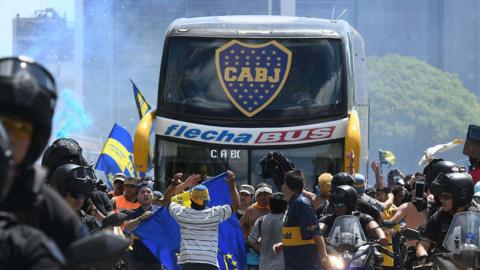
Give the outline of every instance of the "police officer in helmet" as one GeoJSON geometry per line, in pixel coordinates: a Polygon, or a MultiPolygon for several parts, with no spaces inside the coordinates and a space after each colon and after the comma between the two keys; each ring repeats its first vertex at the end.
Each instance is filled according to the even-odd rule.
{"type": "Polygon", "coordinates": [[[54,78],[44,67],[27,58],[21,57],[11,57],[7,58],[0,58],[0,122],[4,125],[9,137],[14,160],[14,180],[12,184],[11,191],[6,198],[0,205],[0,210],[7,211],[14,214],[20,222],[37,228],[53,239],[62,251],[66,249],[70,243],[88,234],[87,230],[75,213],[55,191],[44,184],[45,172],[34,166],[34,162],[38,159],[46,145],[50,136],[52,123],[52,118],[57,97],[54,78]]]}
{"type": "MultiPolygon", "coordinates": [[[[356,201],[356,210],[369,215],[379,222],[383,222],[383,215],[380,209],[375,208],[373,204],[368,201],[364,200],[361,198],[356,201]]],[[[342,172],[333,176],[331,183],[331,193],[334,194],[337,187],[345,185],[345,186],[349,186],[353,188],[355,184],[355,180],[349,173],[342,172]]],[[[333,204],[330,199],[328,205],[329,206],[325,207],[324,215],[335,213],[334,212],[333,204]]]]}
{"type": "Polygon", "coordinates": [[[51,185],[61,194],[67,203],[78,215],[83,223],[88,227],[89,231],[92,231],[100,228],[100,220],[82,210],[82,206],[83,206],[87,197],[95,190],[95,175],[93,169],[87,166],[80,166],[76,164],[66,164],[57,168],[54,172],[50,180],[51,185]]]}
{"type": "MultiPolygon", "coordinates": [[[[330,194],[333,194],[338,186],[345,185],[352,186],[352,188],[354,184],[354,180],[353,178],[350,174],[343,172],[342,172],[335,174],[332,178],[330,184],[330,194]]],[[[323,208],[323,214],[318,216],[323,216],[334,213],[333,203],[331,202],[332,197],[331,195],[326,204],[323,208]]]]}
{"type": "Polygon", "coordinates": [[[423,173],[425,178],[425,182],[426,186],[425,186],[428,196],[427,195],[428,209],[428,217],[434,214],[441,206],[441,204],[438,198],[433,196],[433,191],[431,190],[431,186],[435,178],[441,173],[447,174],[448,173],[456,173],[460,172],[460,167],[456,164],[452,162],[441,159],[434,159],[425,167],[423,173]]]}
{"type": "MultiPolygon", "coordinates": [[[[42,158],[42,166],[48,169],[47,181],[49,184],[53,174],[60,166],[67,164],[74,164],[86,167],[90,167],[90,165],[83,156],[81,147],[78,142],[70,138],[61,138],[56,140],[46,148],[42,158]]],[[[90,192],[88,197],[87,197],[83,206],[83,210],[94,214],[99,220],[103,220],[104,217],[112,213],[113,213],[113,206],[109,198],[101,189],[106,188],[101,180],[97,180],[96,176],[92,179],[96,181],[96,190],[90,192]]]]}
{"type": "MultiPolygon", "coordinates": [[[[472,179],[470,175],[466,173],[457,173],[439,173],[430,186],[431,190],[435,197],[439,199],[441,206],[433,215],[429,217],[426,226],[422,232],[422,236],[435,242],[437,248],[441,248],[444,239],[455,214],[467,211],[477,211],[479,210],[471,205],[472,201],[474,188],[472,179]]],[[[421,241],[417,246],[417,258],[424,262],[428,257],[428,252],[431,246],[429,242],[421,241]]]]}
{"type": "MultiPolygon", "coordinates": [[[[18,224],[17,220],[11,213],[0,211],[0,268],[3,269],[62,269],[64,262],[65,262],[62,254],[54,242],[47,237],[40,231],[30,226],[18,224]]],[[[0,185],[2,188],[0,191],[0,203],[10,194],[13,181],[14,164],[13,155],[9,148],[8,135],[0,123],[0,185]]]]}
{"type": "Polygon", "coordinates": [[[355,211],[357,202],[357,193],[355,189],[351,186],[347,185],[342,185],[337,187],[334,191],[332,195],[332,202],[335,212],[320,219],[319,223],[324,236],[328,236],[329,233],[334,223],[336,217],[346,215],[352,215],[358,217],[360,221],[361,225],[363,229],[366,233],[371,232],[380,240],[382,244],[386,245],[388,243],[383,232],[373,218],[367,214],[355,211]]]}

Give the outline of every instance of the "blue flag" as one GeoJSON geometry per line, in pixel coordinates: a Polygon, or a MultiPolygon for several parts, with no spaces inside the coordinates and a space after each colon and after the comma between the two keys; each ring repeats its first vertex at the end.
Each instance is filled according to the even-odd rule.
{"type": "Polygon", "coordinates": [[[134,176],[135,174],[133,163],[133,141],[131,136],[127,130],[115,123],[98,159],[95,169],[100,170],[105,172],[109,179],[107,184],[111,187],[112,185],[113,175],[117,173],[123,173],[127,176],[134,176]]]}
{"type": "MultiPolygon", "coordinates": [[[[177,264],[177,259],[176,254],[179,253],[180,245],[180,229],[178,224],[170,215],[167,208],[162,207],[147,221],[142,223],[134,232],[161,262],[169,270],[176,270],[181,268],[177,264]]],[[[246,250],[240,225],[234,212],[231,217],[225,221],[219,224],[218,253],[217,258],[221,270],[245,269],[246,265],[246,250]]],[[[227,204],[231,204],[231,198],[229,186],[226,180],[227,174],[223,173],[203,183],[209,189],[210,199],[209,207],[227,204]]],[[[180,195],[184,201],[184,194],[188,195],[188,192],[180,195]]]]}

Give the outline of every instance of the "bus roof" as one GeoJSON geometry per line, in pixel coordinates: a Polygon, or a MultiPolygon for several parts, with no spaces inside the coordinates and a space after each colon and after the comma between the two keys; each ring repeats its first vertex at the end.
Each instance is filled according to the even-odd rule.
{"type": "Polygon", "coordinates": [[[215,17],[181,18],[175,20],[170,26],[166,36],[189,36],[212,37],[241,38],[325,38],[336,38],[341,39],[349,32],[356,32],[347,22],[340,20],[336,21],[316,18],[277,16],[217,16],[215,17]]]}

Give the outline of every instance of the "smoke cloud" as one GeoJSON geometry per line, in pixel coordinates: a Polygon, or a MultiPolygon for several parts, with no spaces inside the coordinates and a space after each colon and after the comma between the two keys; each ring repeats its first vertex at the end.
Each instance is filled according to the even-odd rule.
{"type": "Polygon", "coordinates": [[[65,89],[60,92],[56,110],[53,119],[53,139],[56,139],[64,137],[69,137],[81,135],[92,125],[93,121],[92,117],[87,113],[81,102],[79,97],[77,97],[71,89],[65,89]]]}

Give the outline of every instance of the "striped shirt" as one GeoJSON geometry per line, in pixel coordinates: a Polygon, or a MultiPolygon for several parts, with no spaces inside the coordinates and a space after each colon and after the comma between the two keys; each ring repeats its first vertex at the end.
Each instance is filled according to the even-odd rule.
{"type": "Polygon", "coordinates": [[[217,260],[218,238],[218,224],[227,219],[232,215],[232,209],[230,205],[216,206],[201,210],[197,210],[180,205],[172,201],[169,206],[170,215],[176,220],[180,227],[181,236],[180,253],[178,264],[192,263],[209,264],[219,267],[217,260]]]}

